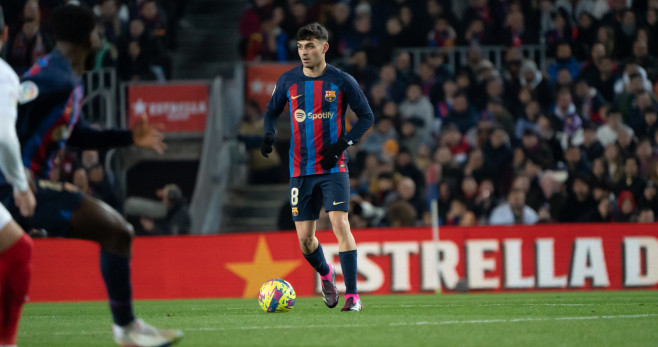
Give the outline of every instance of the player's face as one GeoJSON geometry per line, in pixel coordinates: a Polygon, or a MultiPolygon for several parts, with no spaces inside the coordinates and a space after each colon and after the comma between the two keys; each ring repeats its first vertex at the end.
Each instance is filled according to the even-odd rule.
{"type": "Polygon", "coordinates": [[[298,53],[303,64],[304,68],[312,68],[321,64],[324,60],[324,56],[328,49],[328,43],[316,39],[310,40],[302,40],[297,42],[298,53]]]}

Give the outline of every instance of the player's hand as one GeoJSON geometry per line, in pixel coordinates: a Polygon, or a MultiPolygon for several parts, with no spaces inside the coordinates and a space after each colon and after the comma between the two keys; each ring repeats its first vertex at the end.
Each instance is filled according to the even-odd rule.
{"type": "Polygon", "coordinates": [[[149,123],[146,114],[142,114],[140,118],[134,126],[132,130],[133,141],[136,146],[153,149],[153,150],[162,155],[168,146],[163,142],[164,135],[159,131],[162,129],[162,125],[155,126],[149,123]]]}
{"type": "Polygon", "coordinates": [[[343,153],[349,146],[348,142],[341,137],[337,142],[332,144],[328,147],[323,149],[318,153],[324,157],[320,161],[321,167],[325,170],[331,170],[337,163],[340,157],[343,153]]]}
{"type": "Polygon", "coordinates": [[[269,154],[273,151],[273,145],[275,142],[275,138],[274,134],[270,133],[266,133],[262,142],[261,147],[261,153],[265,158],[269,158],[269,154]]]}
{"type": "Polygon", "coordinates": [[[14,196],[15,204],[18,208],[22,216],[27,217],[31,217],[34,213],[36,205],[36,200],[32,192],[29,188],[27,191],[21,192],[17,190],[14,191],[14,196]]]}

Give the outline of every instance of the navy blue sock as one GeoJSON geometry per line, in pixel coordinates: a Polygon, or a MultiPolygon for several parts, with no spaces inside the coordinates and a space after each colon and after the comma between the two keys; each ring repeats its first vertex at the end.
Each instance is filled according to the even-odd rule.
{"type": "Polygon", "coordinates": [[[339,252],[339,256],[343,273],[346,289],[346,294],[357,294],[357,250],[350,250],[352,251],[339,252]]]}
{"type": "Polygon", "coordinates": [[[101,249],[100,263],[102,275],[107,289],[111,311],[113,316],[114,323],[120,326],[124,326],[132,322],[135,318],[133,311],[130,274],[130,259],[128,258],[111,254],[101,249]]]}
{"type": "Polygon", "coordinates": [[[315,251],[308,255],[304,254],[305,258],[312,267],[322,276],[327,275],[329,271],[329,267],[326,261],[321,245],[318,241],[318,246],[315,251]]]}

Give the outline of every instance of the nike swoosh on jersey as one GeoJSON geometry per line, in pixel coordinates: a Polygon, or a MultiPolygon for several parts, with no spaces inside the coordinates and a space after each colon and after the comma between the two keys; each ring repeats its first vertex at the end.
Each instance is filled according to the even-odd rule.
{"type": "Polygon", "coordinates": [[[345,203],[345,201],[338,202],[334,201],[333,200],[333,204],[334,206],[339,205],[345,203]]]}
{"type": "Polygon", "coordinates": [[[298,94],[300,95],[292,96],[291,95],[291,99],[294,100],[304,95],[302,94],[298,94]]]}

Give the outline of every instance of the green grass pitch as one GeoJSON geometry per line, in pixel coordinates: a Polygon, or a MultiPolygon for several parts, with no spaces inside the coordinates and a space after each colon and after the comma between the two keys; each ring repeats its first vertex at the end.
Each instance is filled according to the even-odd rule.
{"type": "MultiPolygon", "coordinates": [[[[658,346],[658,292],[652,291],[610,292],[421,295],[363,296],[364,312],[339,312],[343,299],[335,309],[327,309],[320,298],[298,298],[293,310],[287,313],[269,314],[260,310],[256,299],[176,300],[164,301],[140,301],[136,303],[137,315],[160,328],[175,327],[184,330],[185,337],[179,346],[458,346],[658,346]]],[[[85,303],[31,303],[25,306],[19,334],[19,346],[114,346],[111,336],[109,310],[105,302],[85,303]]]]}

